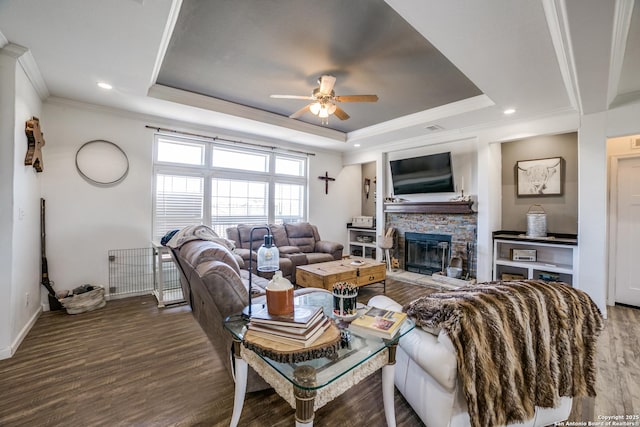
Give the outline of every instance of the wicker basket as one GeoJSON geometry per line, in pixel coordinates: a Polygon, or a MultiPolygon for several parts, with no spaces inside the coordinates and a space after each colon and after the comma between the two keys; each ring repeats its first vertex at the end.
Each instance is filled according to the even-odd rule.
{"type": "Polygon", "coordinates": [[[382,249],[389,249],[393,248],[394,243],[394,239],[393,236],[380,236],[382,235],[378,236],[378,246],[382,249]]]}
{"type": "Polygon", "coordinates": [[[66,297],[61,300],[62,305],[64,306],[68,314],[77,314],[93,310],[104,307],[106,303],[105,300],[105,289],[101,286],[94,286],[93,290],[87,292],[66,297]]]}

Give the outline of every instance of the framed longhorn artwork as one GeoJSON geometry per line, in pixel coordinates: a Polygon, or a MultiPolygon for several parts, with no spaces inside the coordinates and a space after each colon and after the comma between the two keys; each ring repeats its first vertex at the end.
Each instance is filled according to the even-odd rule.
{"type": "Polygon", "coordinates": [[[516,164],[516,188],[518,197],[527,197],[559,195],[563,195],[563,176],[562,172],[563,162],[562,156],[550,158],[519,161],[516,164]]]}

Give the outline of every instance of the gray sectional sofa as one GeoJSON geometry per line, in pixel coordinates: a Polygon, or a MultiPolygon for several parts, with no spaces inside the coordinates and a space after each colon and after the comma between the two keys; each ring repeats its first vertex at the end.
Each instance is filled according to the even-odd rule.
{"type": "MultiPolygon", "coordinates": [[[[280,255],[279,265],[284,277],[295,283],[295,270],[296,266],[342,259],[343,245],[336,242],[321,240],[317,227],[307,222],[302,223],[280,224],[272,224],[268,225],[274,238],[274,244],[278,248],[280,255]]],[[[235,243],[236,249],[233,251],[243,259],[242,268],[248,269],[249,256],[253,256],[252,267],[255,273],[256,261],[256,251],[264,243],[264,235],[268,232],[263,229],[256,229],[253,234],[251,242],[250,236],[253,225],[241,224],[235,227],[231,227],[226,230],[227,238],[235,243]]],[[[264,277],[271,277],[265,273],[264,277]]]]}
{"type": "MultiPolygon", "coordinates": [[[[184,297],[191,308],[194,317],[208,337],[214,349],[233,378],[232,341],[231,334],[224,329],[223,322],[227,317],[240,314],[248,304],[249,271],[241,268],[242,259],[220,243],[206,240],[191,240],[171,250],[177,264],[184,297]]],[[[253,274],[252,279],[252,303],[257,304],[265,302],[265,290],[268,280],[253,274]]],[[[247,392],[271,388],[265,381],[249,368],[247,387],[247,392]]],[[[314,288],[295,290],[295,296],[319,289],[314,288]]]]}

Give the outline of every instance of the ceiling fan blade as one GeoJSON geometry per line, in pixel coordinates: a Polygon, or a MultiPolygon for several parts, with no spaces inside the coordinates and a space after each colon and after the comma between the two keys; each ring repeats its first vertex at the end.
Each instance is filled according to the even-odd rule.
{"type": "Polygon", "coordinates": [[[348,95],[344,96],[336,96],[335,99],[338,102],[377,102],[378,100],[378,96],[376,95],[348,95]]]}
{"type": "Polygon", "coordinates": [[[310,105],[312,104],[309,104],[289,116],[289,118],[293,118],[294,119],[299,117],[308,111],[309,111],[310,105]]]}
{"type": "Polygon", "coordinates": [[[289,95],[279,95],[275,94],[277,95],[270,95],[271,98],[284,99],[299,99],[311,100],[316,99],[310,96],[289,95]]]}
{"type": "Polygon", "coordinates": [[[350,116],[343,110],[340,107],[336,106],[336,109],[334,113],[333,114],[341,120],[346,120],[350,118],[350,116]]]}
{"type": "Polygon", "coordinates": [[[328,75],[323,75],[320,79],[320,88],[319,93],[323,95],[330,96],[333,89],[336,81],[336,77],[328,75]]]}

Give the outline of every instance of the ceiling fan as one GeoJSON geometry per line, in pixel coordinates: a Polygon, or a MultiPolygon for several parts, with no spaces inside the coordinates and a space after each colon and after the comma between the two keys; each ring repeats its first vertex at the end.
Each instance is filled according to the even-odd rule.
{"type": "Polygon", "coordinates": [[[307,105],[289,116],[291,118],[297,118],[309,111],[320,118],[323,125],[328,124],[328,117],[332,114],[342,120],[347,120],[350,116],[341,108],[336,104],[342,102],[375,102],[379,99],[377,95],[356,95],[336,96],[333,88],[336,81],[336,77],[329,75],[323,75],[318,79],[319,87],[315,88],[310,96],[288,95],[271,95],[271,98],[294,99],[304,99],[312,101],[307,105]]]}

